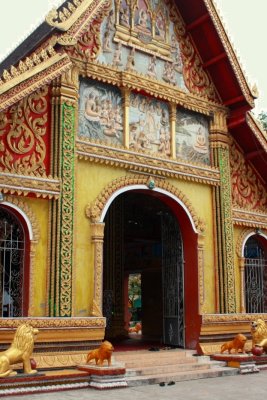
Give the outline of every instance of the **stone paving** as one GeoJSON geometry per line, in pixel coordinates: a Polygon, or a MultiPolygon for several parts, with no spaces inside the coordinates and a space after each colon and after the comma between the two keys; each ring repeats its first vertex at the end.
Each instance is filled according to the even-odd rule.
{"type": "Polygon", "coordinates": [[[261,371],[260,373],[214,378],[194,380],[190,381],[178,382],[173,385],[164,384],[166,386],[154,385],[150,385],[121,389],[116,389],[101,391],[93,389],[84,389],[60,392],[46,393],[33,395],[13,396],[3,397],[7,400],[28,400],[26,399],[40,400],[44,399],[49,400],[125,400],[168,400],[172,398],[184,400],[251,400],[266,397],[267,389],[267,371],[261,371]]]}

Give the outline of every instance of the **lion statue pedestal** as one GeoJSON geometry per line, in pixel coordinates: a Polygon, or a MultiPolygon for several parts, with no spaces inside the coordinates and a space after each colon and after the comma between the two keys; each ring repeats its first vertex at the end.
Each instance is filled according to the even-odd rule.
{"type": "Polygon", "coordinates": [[[23,370],[25,374],[34,374],[38,371],[31,368],[31,357],[33,350],[34,346],[34,342],[39,331],[28,324],[21,324],[17,329],[13,341],[11,345],[7,350],[0,353],[0,378],[16,375],[17,373],[10,367],[15,364],[23,363],[23,370]]]}
{"type": "Polygon", "coordinates": [[[89,386],[98,389],[106,389],[122,387],[127,387],[127,384],[125,376],[126,371],[124,365],[116,363],[111,365],[111,359],[114,348],[112,344],[107,341],[103,341],[98,349],[92,350],[88,353],[85,365],[79,365],[77,369],[88,372],[90,376],[89,386]],[[108,365],[104,367],[104,360],[107,360],[108,365]],[[92,360],[95,360],[95,364],[89,362],[92,360]]]}

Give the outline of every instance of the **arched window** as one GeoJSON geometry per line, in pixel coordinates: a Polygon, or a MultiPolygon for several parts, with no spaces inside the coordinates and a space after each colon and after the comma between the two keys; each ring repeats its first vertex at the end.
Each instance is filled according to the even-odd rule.
{"type": "Polygon", "coordinates": [[[23,225],[14,211],[6,207],[2,206],[0,208],[0,317],[19,317],[27,315],[28,303],[28,286],[27,277],[28,275],[25,267],[27,263],[26,245],[27,241],[27,233],[26,235],[23,225]]]}
{"type": "Polygon", "coordinates": [[[245,261],[245,283],[246,305],[246,313],[267,313],[267,269],[266,246],[264,249],[264,243],[259,236],[252,236],[247,240],[244,251],[245,261]]]}

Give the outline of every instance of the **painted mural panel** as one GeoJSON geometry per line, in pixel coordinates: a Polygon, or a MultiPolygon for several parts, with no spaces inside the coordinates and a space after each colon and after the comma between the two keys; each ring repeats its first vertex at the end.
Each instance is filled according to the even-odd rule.
{"type": "Polygon", "coordinates": [[[122,144],[123,138],[123,121],[122,98],[119,89],[114,87],[86,79],[82,79],[80,82],[79,113],[79,135],[86,137],[93,141],[98,140],[110,144],[122,144]]]}
{"type": "Polygon", "coordinates": [[[210,165],[209,133],[209,123],[207,118],[197,113],[181,110],[177,109],[176,128],[176,154],[177,158],[183,159],[189,162],[195,162],[210,165]]]}
{"type": "Polygon", "coordinates": [[[97,61],[104,64],[113,66],[121,70],[134,71],[179,87],[187,92],[183,76],[183,63],[177,35],[175,32],[174,24],[170,19],[169,8],[164,1],[154,0],[136,0],[134,3],[127,0],[121,0],[113,4],[108,16],[106,17],[101,25],[100,31],[101,49],[97,61]]]}
{"type": "Polygon", "coordinates": [[[169,112],[168,105],[161,101],[141,95],[133,93],[131,93],[129,118],[130,124],[129,130],[130,134],[130,148],[136,150],[142,150],[154,153],[159,153],[168,156],[170,155],[170,135],[169,112]]]}

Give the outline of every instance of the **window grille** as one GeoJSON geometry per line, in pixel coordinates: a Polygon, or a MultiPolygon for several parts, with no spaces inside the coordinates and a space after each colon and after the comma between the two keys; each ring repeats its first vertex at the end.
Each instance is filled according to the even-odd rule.
{"type": "Polygon", "coordinates": [[[17,218],[10,212],[4,208],[0,208],[0,317],[21,317],[23,312],[23,297],[24,277],[23,268],[24,270],[25,241],[23,228],[17,218]]]}
{"type": "Polygon", "coordinates": [[[246,313],[267,313],[267,261],[265,255],[264,250],[258,241],[253,237],[248,240],[245,247],[245,283],[246,305],[246,313]]]}

